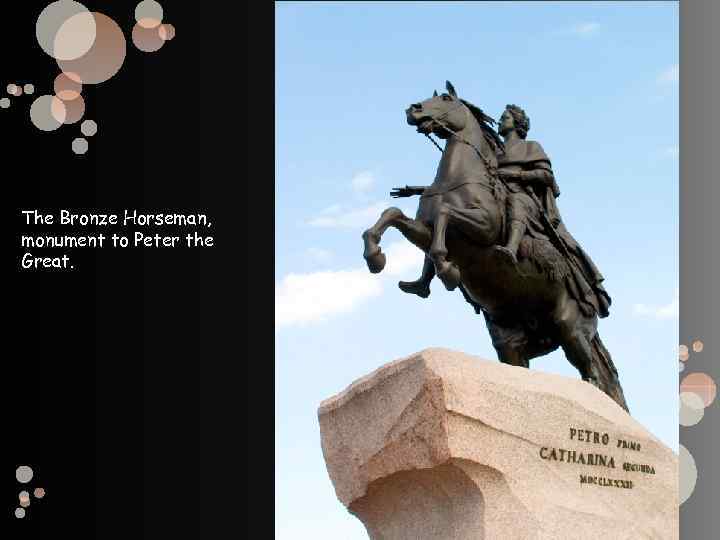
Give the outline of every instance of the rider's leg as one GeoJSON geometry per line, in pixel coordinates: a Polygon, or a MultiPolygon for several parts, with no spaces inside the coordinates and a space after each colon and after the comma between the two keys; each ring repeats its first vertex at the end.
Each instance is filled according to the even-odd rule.
{"type": "Polygon", "coordinates": [[[527,211],[525,197],[523,193],[514,193],[509,195],[508,208],[508,219],[509,223],[508,227],[509,231],[508,236],[508,240],[505,246],[497,246],[498,251],[509,258],[513,263],[517,263],[517,255],[520,243],[527,229],[526,220],[527,211]]]}
{"type": "Polygon", "coordinates": [[[427,298],[430,294],[430,290],[429,285],[435,275],[435,269],[432,261],[427,255],[425,258],[421,277],[418,280],[410,282],[400,281],[398,284],[399,288],[403,291],[410,294],[415,294],[423,298],[427,298]]]}
{"type": "Polygon", "coordinates": [[[514,219],[510,221],[509,230],[509,236],[508,241],[505,247],[515,256],[517,255],[518,249],[526,229],[526,225],[522,220],[514,219]]]}

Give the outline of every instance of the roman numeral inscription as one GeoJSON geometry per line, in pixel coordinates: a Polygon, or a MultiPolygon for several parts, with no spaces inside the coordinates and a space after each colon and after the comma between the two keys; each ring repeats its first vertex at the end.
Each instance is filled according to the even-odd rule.
{"type": "MultiPolygon", "coordinates": [[[[541,446],[539,453],[541,459],[572,465],[599,467],[607,469],[619,469],[627,473],[638,473],[646,475],[656,475],[655,469],[652,465],[627,461],[608,452],[617,450],[639,452],[641,451],[641,444],[635,441],[620,439],[611,442],[611,438],[608,433],[574,427],[569,427],[569,440],[576,443],[584,443],[585,447],[572,449],[541,446]]],[[[614,478],[593,474],[589,471],[579,472],[579,483],[583,484],[624,489],[632,489],[634,485],[632,480],[614,478]]]]}

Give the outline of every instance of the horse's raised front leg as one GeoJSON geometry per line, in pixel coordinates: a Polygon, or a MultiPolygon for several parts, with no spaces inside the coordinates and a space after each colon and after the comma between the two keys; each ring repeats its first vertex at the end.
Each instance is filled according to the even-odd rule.
{"type": "Polygon", "coordinates": [[[371,273],[377,273],[382,271],[386,263],[386,258],[379,245],[382,236],[389,226],[393,226],[397,229],[411,242],[425,252],[429,250],[432,238],[432,233],[429,227],[420,221],[409,218],[398,208],[392,207],[385,210],[376,223],[362,234],[364,245],[364,257],[371,273]]]}
{"type": "Polygon", "coordinates": [[[442,204],[439,209],[434,224],[434,231],[429,256],[435,265],[436,273],[445,286],[447,290],[452,291],[460,284],[461,277],[460,272],[457,266],[446,259],[448,251],[446,245],[446,233],[452,209],[448,204],[442,204]]]}

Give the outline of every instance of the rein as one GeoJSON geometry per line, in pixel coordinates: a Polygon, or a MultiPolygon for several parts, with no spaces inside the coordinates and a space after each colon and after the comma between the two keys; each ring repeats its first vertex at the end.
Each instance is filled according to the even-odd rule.
{"type": "MultiPolygon", "coordinates": [[[[485,157],[477,146],[460,135],[443,122],[439,120],[464,105],[462,103],[457,106],[448,110],[436,118],[431,116],[430,119],[438,124],[459,141],[473,148],[482,161],[488,174],[491,186],[491,190],[496,200],[500,200],[500,193],[498,189],[498,180],[507,189],[504,180],[499,176],[497,167],[495,166],[485,157]]],[[[424,135],[443,153],[445,152],[434,139],[428,133],[424,135]]],[[[466,109],[466,116],[469,112],[466,109]]]]}
{"type": "MultiPolygon", "coordinates": [[[[436,118],[431,116],[430,119],[440,125],[444,129],[461,142],[473,148],[483,162],[487,171],[492,176],[493,180],[498,178],[497,169],[482,153],[478,147],[471,142],[461,136],[439,119],[446,116],[450,113],[463,106],[461,103],[460,105],[448,110],[436,118]]],[[[424,135],[443,153],[444,151],[435,140],[431,137],[430,132],[424,135]]]]}

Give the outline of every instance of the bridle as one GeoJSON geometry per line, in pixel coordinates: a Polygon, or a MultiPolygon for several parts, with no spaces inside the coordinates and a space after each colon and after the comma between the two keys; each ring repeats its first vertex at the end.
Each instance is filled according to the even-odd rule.
{"type": "MultiPolygon", "coordinates": [[[[458,140],[474,149],[483,162],[488,173],[494,179],[498,178],[497,167],[495,166],[485,157],[477,146],[463,137],[453,130],[445,123],[439,120],[463,106],[465,109],[466,116],[470,113],[461,101],[458,105],[446,111],[437,117],[430,116],[430,120],[438,124],[458,140]]],[[[431,136],[430,132],[424,134],[443,154],[444,152],[440,146],[431,136]]]]}

